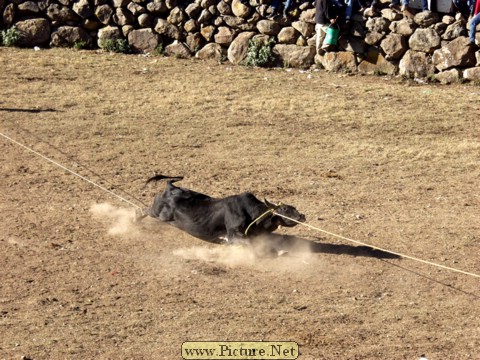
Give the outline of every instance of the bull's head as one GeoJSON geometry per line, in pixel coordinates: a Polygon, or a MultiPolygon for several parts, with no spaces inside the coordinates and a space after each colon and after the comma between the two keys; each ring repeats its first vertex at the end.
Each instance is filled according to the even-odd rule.
{"type": "Polygon", "coordinates": [[[278,221],[279,225],[287,227],[291,227],[295,226],[300,222],[305,222],[306,218],[304,214],[302,214],[293,206],[280,203],[281,204],[276,204],[272,203],[265,199],[264,198],[264,202],[268,208],[273,210],[277,213],[278,221]],[[285,218],[281,215],[288,217],[289,219],[285,218]]]}

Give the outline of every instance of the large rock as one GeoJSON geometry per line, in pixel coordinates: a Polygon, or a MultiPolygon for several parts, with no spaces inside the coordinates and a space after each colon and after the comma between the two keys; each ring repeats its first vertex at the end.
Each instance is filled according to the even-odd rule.
{"type": "Polygon", "coordinates": [[[37,46],[46,44],[50,39],[50,24],[48,20],[41,18],[36,18],[32,19],[29,19],[17,22],[15,25],[17,30],[20,34],[19,45],[24,46],[37,46]]]}
{"type": "Polygon", "coordinates": [[[405,36],[409,36],[413,34],[418,25],[414,23],[411,19],[405,18],[399,21],[395,21],[390,24],[389,29],[394,33],[396,33],[405,36]]]}
{"type": "Polygon", "coordinates": [[[463,74],[463,78],[470,81],[479,81],[480,79],[480,67],[474,67],[464,70],[463,74]]]}
{"type": "Polygon", "coordinates": [[[86,19],[92,16],[94,13],[88,1],[89,0],[76,0],[74,3],[72,8],[74,12],[80,16],[81,18],[86,19]]]}
{"type": "Polygon", "coordinates": [[[238,17],[244,18],[248,18],[248,17],[252,11],[252,9],[248,4],[243,2],[240,0],[233,0],[232,3],[231,8],[234,15],[238,17]]]}
{"type": "Polygon", "coordinates": [[[197,20],[199,24],[206,24],[210,23],[212,18],[213,18],[213,14],[207,9],[203,9],[200,14],[197,20]]]}
{"type": "Polygon", "coordinates": [[[232,29],[228,27],[222,26],[218,28],[218,31],[214,36],[215,43],[217,43],[224,46],[229,46],[232,42],[236,36],[236,32],[232,29]]]}
{"type": "Polygon", "coordinates": [[[127,5],[127,9],[135,16],[141,15],[142,14],[146,12],[146,9],[142,6],[132,1],[127,5]]]}
{"type": "Polygon", "coordinates": [[[237,36],[230,45],[227,52],[228,59],[231,63],[235,64],[239,64],[244,60],[247,54],[249,42],[251,38],[255,35],[255,32],[244,32],[237,35],[237,36]]]}
{"type": "Polygon", "coordinates": [[[358,64],[358,71],[361,73],[379,75],[383,74],[392,75],[396,74],[398,70],[397,66],[391,62],[387,61],[380,51],[375,48],[370,48],[365,59],[358,64]]]}
{"type": "Polygon", "coordinates": [[[448,70],[435,74],[435,79],[441,83],[444,84],[458,83],[462,78],[462,73],[463,72],[458,69],[450,69],[452,70],[448,70]]]}
{"type": "Polygon", "coordinates": [[[225,23],[226,24],[230,27],[234,28],[238,28],[243,24],[245,23],[245,19],[233,16],[227,15],[222,17],[225,23]]]}
{"type": "Polygon", "coordinates": [[[399,13],[399,12],[389,8],[385,8],[381,10],[381,16],[386,19],[390,21],[397,21],[403,18],[402,14],[399,13]]]}
{"type": "Polygon", "coordinates": [[[385,35],[384,33],[374,32],[368,32],[365,37],[365,43],[369,45],[375,45],[381,41],[384,37],[385,35]]]}
{"type": "Polygon", "coordinates": [[[37,3],[38,2],[31,1],[27,1],[18,5],[18,11],[20,15],[27,15],[38,14],[40,11],[40,9],[37,3]]]}
{"type": "Polygon", "coordinates": [[[163,0],[154,0],[152,1],[147,3],[146,7],[148,11],[152,14],[156,15],[163,14],[167,13],[169,9],[168,8],[165,1],[163,0]]]}
{"type": "Polygon", "coordinates": [[[132,51],[139,53],[151,53],[158,47],[160,38],[158,34],[154,32],[150,27],[145,29],[133,30],[129,32],[128,37],[128,42],[132,51]]]}
{"type": "Polygon", "coordinates": [[[389,30],[390,21],[382,17],[377,17],[379,18],[369,18],[366,23],[366,25],[365,25],[368,30],[372,32],[387,33],[389,30]]]}
{"type": "Polygon", "coordinates": [[[205,42],[204,38],[203,37],[199,32],[196,32],[192,34],[188,34],[186,38],[186,43],[192,53],[196,53],[198,51],[204,46],[205,42]]]}
{"type": "Polygon", "coordinates": [[[312,37],[314,35],[315,29],[315,25],[308,22],[302,21],[294,21],[296,22],[292,22],[291,26],[299,32],[303,37],[308,38],[312,37]]]}
{"type": "Polygon", "coordinates": [[[112,0],[113,6],[116,8],[123,7],[127,6],[130,2],[130,0],[112,0]]]}
{"type": "Polygon", "coordinates": [[[166,46],[165,49],[165,55],[169,56],[173,56],[179,58],[187,58],[191,57],[192,53],[191,52],[186,45],[176,40],[171,44],[166,46]]]}
{"type": "Polygon", "coordinates": [[[274,21],[270,20],[260,20],[257,24],[257,28],[258,30],[261,34],[275,36],[280,32],[281,28],[280,24],[274,21]]]}
{"type": "Polygon", "coordinates": [[[199,59],[206,60],[208,59],[221,60],[227,56],[227,52],[225,48],[224,49],[221,45],[214,43],[210,43],[206,45],[195,54],[195,57],[199,59]]]}
{"type": "Polygon", "coordinates": [[[307,9],[303,11],[302,12],[300,15],[299,20],[302,21],[310,23],[314,25],[315,25],[315,8],[311,8],[313,9],[307,9]]]}
{"type": "Polygon", "coordinates": [[[292,27],[284,27],[279,33],[277,37],[280,44],[295,44],[297,40],[300,35],[297,30],[296,30],[292,27]]]}
{"type": "Polygon", "coordinates": [[[435,23],[440,22],[440,16],[438,13],[429,11],[424,11],[417,13],[414,17],[413,21],[421,27],[428,27],[434,24],[435,23]]]}
{"type": "Polygon", "coordinates": [[[452,40],[461,36],[468,36],[468,32],[465,26],[465,22],[462,20],[458,20],[448,26],[445,30],[442,35],[442,39],[447,41],[452,40]]]}
{"type": "Polygon", "coordinates": [[[327,71],[331,71],[335,72],[339,71],[352,72],[357,72],[357,67],[356,58],[354,54],[349,52],[327,52],[321,59],[321,64],[327,71]]]}
{"type": "Polygon", "coordinates": [[[4,9],[2,18],[3,20],[3,24],[8,27],[10,27],[13,23],[15,18],[16,12],[16,8],[14,4],[13,3],[9,3],[4,9]]]}
{"type": "Polygon", "coordinates": [[[184,25],[184,30],[188,33],[194,33],[198,31],[199,31],[200,28],[197,22],[193,19],[189,19],[184,25]]]}
{"type": "Polygon", "coordinates": [[[434,50],[439,48],[441,44],[441,38],[435,30],[431,28],[418,28],[412,35],[409,39],[408,43],[411,50],[418,51],[422,51],[428,53],[433,53],[434,50]]]}
{"type": "Polygon", "coordinates": [[[167,16],[167,21],[172,24],[177,26],[183,23],[184,22],[186,17],[184,12],[183,11],[183,10],[178,7],[174,7],[176,8],[172,9],[168,17],[167,16]]]}
{"type": "Polygon", "coordinates": [[[50,46],[53,47],[72,47],[76,44],[84,43],[86,47],[90,47],[92,44],[92,38],[83,28],[70,26],[62,26],[52,33],[51,37],[50,46]]]}
{"type": "Polygon", "coordinates": [[[411,78],[424,78],[431,74],[433,74],[435,70],[430,58],[425,52],[419,52],[408,50],[403,57],[400,62],[399,67],[399,74],[411,78]]]}
{"type": "Polygon", "coordinates": [[[211,42],[214,38],[214,34],[216,30],[216,27],[211,25],[207,26],[201,27],[200,32],[201,34],[207,42],[211,42]]]}
{"type": "Polygon", "coordinates": [[[108,5],[106,4],[102,4],[104,5],[97,6],[94,11],[95,15],[100,22],[105,25],[108,25],[113,14],[113,9],[108,5]]]}
{"type": "Polygon", "coordinates": [[[393,60],[400,59],[404,55],[407,50],[407,39],[403,36],[395,33],[391,33],[385,37],[381,42],[380,46],[385,53],[388,60],[393,60]]]}
{"type": "Polygon", "coordinates": [[[184,40],[184,35],[182,31],[181,31],[174,25],[170,23],[166,20],[164,19],[158,18],[154,26],[155,31],[159,34],[166,37],[180,41],[184,40]]]}
{"type": "Polygon", "coordinates": [[[284,66],[298,68],[307,68],[311,66],[314,62],[314,58],[316,53],[315,47],[311,46],[302,46],[282,44],[278,44],[274,46],[273,51],[277,58],[280,63],[284,66]]]}
{"type": "Polygon", "coordinates": [[[206,8],[208,8],[212,6],[215,6],[217,2],[216,0],[201,0],[200,3],[201,7],[206,8]]]}
{"type": "Polygon", "coordinates": [[[106,41],[113,41],[117,40],[122,39],[122,33],[120,29],[118,27],[114,26],[108,26],[101,28],[98,32],[98,37],[97,44],[101,49],[106,41]]]}
{"type": "Polygon", "coordinates": [[[114,22],[120,26],[129,25],[134,23],[135,21],[135,17],[125,8],[116,8],[114,17],[114,22]]]}
{"type": "Polygon", "coordinates": [[[436,68],[441,71],[455,67],[470,67],[475,66],[476,63],[474,46],[470,45],[468,37],[459,37],[448,44],[437,50],[433,54],[432,61],[436,68]]]}
{"type": "Polygon", "coordinates": [[[217,5],[217,9],[221,15],[230,15],[232,14],[232,10],[229,4],[225,1],[220,1],[217,5]]]}
{"type": "Polygon", "coordinates": [[[203,9],[202,8],[199,4],[195,3],[191,3],[185,8],[185,12],[188,16],[189,17],[193,19],[197,18],[203,9]]]}
{"type": "Polygon", "coordinates": [[[70,21],[74,21],[78,20],[78,15],[77,15],[69,8],[65,6],[60,5],[60,4],[53,3],[48,6],[46,13],[49,19],[53,21],[57,21],[59,23],[66,23],[70,21]]]}

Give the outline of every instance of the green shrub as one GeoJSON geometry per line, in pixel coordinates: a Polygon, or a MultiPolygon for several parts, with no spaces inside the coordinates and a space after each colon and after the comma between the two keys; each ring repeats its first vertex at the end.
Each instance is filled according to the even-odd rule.
{"type": "Polygon", "coordinates": [[[165,51],[164,47],[162,43],[161,43],[154,49],[153,54],[153,55],[158,56],[164,56],[165,51]]]}
{"type": "Polygon", "coordinates": [[[81,41],[78,41],[73,44],[73,48],[77,50],[87,49],[86,48],[88,47],[88,43],[84,41],[80,40],[81,41]]]}
{"type": "Polygon", "coordinates": [[[130,47],[127,40],[123,39],[107,39],[102,41],[101,40],[100,46],[103,50],[111,52],[122,53],[129,53],[130,51],[130,47]]]}
{"type": "Polygon", "coordinates": [[[249,41],[246,60],[245,63],[247,66],[260,67],[266,67],[272,65],[274,60],[273,49],[274,44],[275,46],[275,42],[272,38],[267,42],[250,39],[249,41]]]}
{"type": "Polygon", "coordinates": [[[19,43],[20,38],[20,34],[16,27],[12,27],[10,28],[1,32],[1,37],[3,46],[8,46],[6,47],[14,46],[19,43]]]}

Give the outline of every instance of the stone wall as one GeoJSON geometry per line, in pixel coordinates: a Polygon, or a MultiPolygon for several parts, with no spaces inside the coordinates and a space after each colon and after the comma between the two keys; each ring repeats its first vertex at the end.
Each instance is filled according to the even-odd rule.
{"type": "Polygon", "coordinates": [[[469,80],[480,80],[480,55],[476,46],[469,44],[466,20],[459,16],[429,12],[405,15],[400,11],[389,8],[387,0],[381,0],[379,9],[370,9],[354,15],[350,24],[342,29],[337,50],[320,55],[315,54],[315,15],[314,2],[298,2],[285,16],[279,15],[272,16],[271,0],[46,0],[36,1],[14,0],[0,0],[0,28],[7,29],[15,26],[21,35],[20,45],[30,47],[69,47],[79,44],[92,48],[100,46],[107,41],[126,40],[133,52],[151,52],[160,49],[169,56],[226,59],[235,65],[245,61],[249,40],[255,38],[266,42],[272,38],[275,42],[274,53],[278,65],[305,68],[315,63],[330,71],[345,71],[375,74],[399,74],[414,78],[434,77],[443,82],[453,82],[463,78],[469,80]]]}

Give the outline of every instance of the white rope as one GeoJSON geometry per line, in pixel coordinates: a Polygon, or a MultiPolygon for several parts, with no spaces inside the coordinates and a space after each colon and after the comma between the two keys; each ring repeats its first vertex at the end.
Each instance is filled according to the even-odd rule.
{"type": "Polygon", "coordinates": [[[419,262],[437,267],[456,272],[475,277],[480,278],[480,275],[473,273],[450,267],[432,262],[424,260],[411,256],[396,252],[385,249],[372,245],[356,240],[345,237],[316,227],[309,224],[300,222],[296,220],[281,214],[275,212],[275,214],[296,223],[324,233],[356,244],[372,248],[372,249],[377,250],[395,255],[404,258],[419,262]]]}
{"type": "Polygon", "coordinates": [[[141,207],[128,200],[122,197],[110,190],[102,186],[75,172],[69,169],[55,161],[47,157],[28,147],[0,132],[0,135],[12,142],[16,144],[38,156],[44,159],[57,166],[70,173],[103,190],[123,201],[137,208],[141,207]]]}
{"type": "MultiPolygon", "coordinates": [[[[327,231],[306,223],[301,222],[289,217],[278,213],[274,211],[275,214],[296,223],[338,238],[377,250],[395,255],[404,258],[419,262],[437,267],[456,272],[475,277],[480,278],[480,275],[428,261],[404,254],[392,251],[346,237],[327,231]]],[[[70,173],[93,185],[127,203],[137,208],[141,207],[108,189],[69,169],[55,161],[43,155],[0,132],[1,136],[23,148],[44,159],[70,173]]]]}

